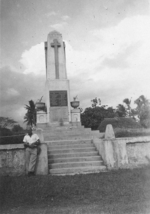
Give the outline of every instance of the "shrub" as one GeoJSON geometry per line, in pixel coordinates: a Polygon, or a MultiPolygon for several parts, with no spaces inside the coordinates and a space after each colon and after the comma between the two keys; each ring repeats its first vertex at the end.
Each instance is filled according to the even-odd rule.
{"type": "Polygon", "coordinates": [[[110,124],[112,125],[114,129],[117,128],[131,128],[133,129],[142,128],[141,125],[132,118],[121,118],[123,117],[118,118],[114,117],[116,118],[105,118],[101,123],[98,128],[99,131],[101,132],[105,132],[106,128],[107,125],[110,124]]]}
{"type": "Polygon", "coordinates": [[[0,126],[0,136],[8,136],[12,135],[12,131],[10,129],[6,128],[1,128],[0,126]]]}
{"type": "Polygon", "coordinates": [[[0,142],[1,146],[3,144],[22,144],[23,143],[23,139],[24,135],[22,136],[12,136],[4,137],[0,137],[0,142]]]}
{"type": "Polygon", "coordinates": [[[16,136],[10,129],[4,128],[0,128],[0,142],[1,146],[3,144],[19,144],[23,143],[23,138],[25,133],[24,132],[24,131],[21,132],[16,134],[16,136]]]}
{"type": "Polygon", "coordinates": [[[138,131],[140,132],[134,132],[132,129],[132,132],[128,130],[121,130],[117,132],[116,131],[115,136],[116,138],[127,137],[131,137],[146,136],[150,136],[150,133],[146,133],[141,131],[142,132],[138,131]]]}

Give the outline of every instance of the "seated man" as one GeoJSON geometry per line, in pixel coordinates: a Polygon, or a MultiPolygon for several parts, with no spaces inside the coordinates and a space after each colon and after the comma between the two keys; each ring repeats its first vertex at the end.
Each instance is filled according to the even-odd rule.
{"type": "Polygon", "coordinates": [[[27,173],[29,177],[30,176],[35,175],[35,170],[37,158],[37,147],[39,146],[40,142],[39,138],[37,134],[32,133],[32,128],[29,128],[27,134],[25,135],[23,140],[25,148],[26,148],[25,154],[26,164],[26,175],[27,173]]]}

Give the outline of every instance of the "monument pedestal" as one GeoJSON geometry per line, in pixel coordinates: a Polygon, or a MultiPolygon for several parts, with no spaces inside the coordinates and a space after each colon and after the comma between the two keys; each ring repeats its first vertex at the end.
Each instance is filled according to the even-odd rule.
{"type": "Polygon", "coordinates": [[[37,111],[37,125],[40,124],[46,124],[47,122],[47,113],[46,112],[41,110],[42,111],[37,111]]]}
{"type": "Polygon", "coordinates": [[[71,112],[71,124],[74,126],[80,126],[81,124],[80,113],[80,109],[72,109],[71,112]]]}
{"type": "Polygon", "coordinates": [[[70,101],[69,80],[66,79],[62,80],[59,79],[51,80],[50,79],[46,81],[46,100],[48,112],[48,121],[49,125],[56,124],[56,123],[59,124],[60,120],[64,122],[63,123],[67,124],[68,122],[68,125],[71,120],[70,113],[70,106],[67,104],[71,102],[70,101]]]}

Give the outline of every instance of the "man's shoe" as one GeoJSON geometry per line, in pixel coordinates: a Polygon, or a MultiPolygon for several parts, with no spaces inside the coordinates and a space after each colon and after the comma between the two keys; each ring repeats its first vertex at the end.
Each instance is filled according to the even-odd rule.
{"type": "Polygon", "coordinates": [[[35,172],[29,172],[28,175],[31,176],[35,176],[35,172]]]}
{"type": "Polygon", "coordinates": [[[28,172],[28,177],[36,175],[35,174],[35,172],[28,172]]]}
{"type": "Polygon", "coordinates": [[[32,172],[28,172],[28,177],[32,176],[32,172]]]}

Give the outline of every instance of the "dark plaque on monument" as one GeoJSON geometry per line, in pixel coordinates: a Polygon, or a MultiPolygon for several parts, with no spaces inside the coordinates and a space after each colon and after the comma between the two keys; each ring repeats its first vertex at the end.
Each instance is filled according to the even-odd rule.
{"type": "Polygon", "coordinates": [[[49,92],[50,100],[50,106],[52,107],[67,106],[68,106],[67,93],[67,91],[63,90],[61,91],[51,91],[49,92]]]}

